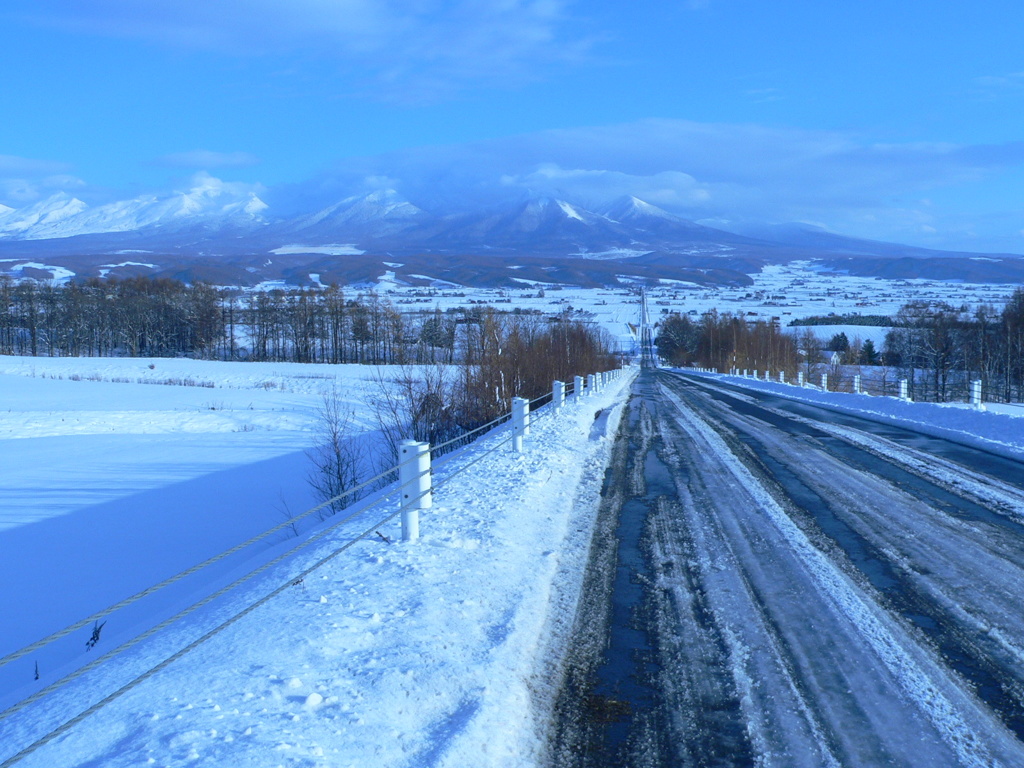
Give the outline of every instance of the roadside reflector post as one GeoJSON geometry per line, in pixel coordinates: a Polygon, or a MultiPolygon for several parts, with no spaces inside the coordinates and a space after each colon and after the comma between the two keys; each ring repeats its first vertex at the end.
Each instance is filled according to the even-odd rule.
{"type": "Polygon", "coordinates": [[[399,471],[401,491],[401,524],[403,541],[413,541],[419,538],[419,510],[430,508],[432,504],[431,459],[429,443],[412,440],[403,440],[400,445],[400,462],[399,471]]]}
{"type": "Polygon", "coordinates": [[[516,397],[512,399],[512,412],[513,452],[518,453],[523,453],[523,438],[526,431],[529,405],[529,401],[526,398],[516,397]]]}
{"type": "Polygon", "coordinates": [[[971,384],[971,405],[979,409],[984,410],[984,405],[982,399],[982,380],[974,380],[971,384]]]}
{"type": "Polygon", "coordinates": [[[573,394],[577,402],[583,394],[584,384],[584,380],[582,376],[578,375],[574,377],[574,385],[573,394]]]}
{"type": "Polygon", "coordinates": [[[557,380],[553,384],[553,394],[552,398],[553,410],[557,413],[565,403],[565,383],[557,380]]]}
{"type": "Polygon", "coordinates": [[[798,387],[805,387],[805,375],[802,371],[798,373],[798,387]]]}
{"type": "Polygon", "coordinates": [[[909,392],[908,379],[900,379],[900,399],[904,401],[908,402],[910,401],[909,392]]]}
{"type": "Polygon", "coordinates": [[[821,387],[823,391],[828,391],[828,375],[824,373],[821,376],[821,387]]]}
{"type": "Polygon", "coordinates": [[[785,384],[786,382],[786,375],[785,371],[780,370],[778,378],[779,378],[779,383],[785,384]]]}
{"type": "Polygon", "coordinates": [[[857,373],[854,377],[854,394],[862,394],[861,387],[861,375],[857,373]]]}
{"type": "Polygon", "coordinates": [[[594,395],[596,390],[595,388],[596,384],[595,382],[596,378],[594,374],[589,374],[587,377],[586,391],[588,395],[594,395]]]}

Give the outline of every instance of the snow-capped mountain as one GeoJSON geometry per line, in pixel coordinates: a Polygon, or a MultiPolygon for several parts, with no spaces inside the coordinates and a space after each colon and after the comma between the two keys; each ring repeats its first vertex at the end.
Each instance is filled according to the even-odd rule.
{"type": "Polygon", "coordinates": [[[175,231],[200,226],[218,228],[261,224],[267,205],[251,191],[203,175],[195,180],[195,185],[186,191],[164,196],[148,195],[93,207],[64,193],[56,194],[46,200],[21,209],[0,213],[0,237],[28,240],[58,239],[81,235],[132,232],[155,228],[175,231]]]}
{"type": "Polygon", "coordinates": [[[414,225],[429,217],[424,211],[401,197],[395,190],[385,189],[362,195],[351,196],[311,214],[303,215],[284,223],[281,229],[304,237],[325,238],[330,240],[349,239],[358,236],[377,237],[394,233],[414,225]]]}
{"type": "Polygon", "coordinates": [[[57,231],[69,220],[80,214],[87,209],[86,203],[63,192],[59,192],[46,199],[19,209],[6,208],[5,212],[0,210],[0,236],[13,236],[25,239],[33,239],[38,236],[45,238],[56,236],[49,234],[35,234],[57,231]]]}
{"type": "Polygon", "coordinates": [[[674,215],[657,206],[630,195],[619,198],[603,208],[601,212],[610,219],[623,223],[632,222],[668,221],[675,223],[693,223],[674,215]]]}
{"type": "Polygon", "coordinates": [[[1013,282],[1024,272],[1024,258],[947,253],[850,238],[801,224],[727,231],[688,220],[632,195],[595,207],[556,197],[523,197],[500,204],[453,212],[420,207],[391,188],[354,196],[293,216],[276,215],[251,185],[228,183],[200,174],[186,190],[162,195],[146,195],[93,207],[65,192],[21,208],[0,207],[0,273],[50,275],[103,276],[118,270],[143,268],[152,274],[226,285],[249,285],[265,280],[284,280],[302,285],[318,275],[318,280],[358,285],[379,276],[382,262],[400,262],[416,273],[458,284],[505,285],[510,279],[503,257],[516,259],[516,280],[600,286],[626,273],[638,279],[671,279],[699,283],[741,283],[766,264],[813,259],[823,266],[859,274],[948,279],[969,272],[978,281],[1013,282]],[[125,265],[128,254],[146,254],[143,267],[125,265]]]}

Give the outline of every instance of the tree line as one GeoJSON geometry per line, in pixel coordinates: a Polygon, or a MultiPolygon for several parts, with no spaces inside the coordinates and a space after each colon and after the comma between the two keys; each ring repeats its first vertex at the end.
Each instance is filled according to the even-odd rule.
{"type": "Polygon", "coordinates": [[[982,380],[987,400],[1011,402],[1024,400],[1024,289],[1017,288],[1002,309],[987,304],[971,309],[965,306],[956,307],[946,302],[911,302],[903,306],[896,315],[894,327],[887,334],[882,354],[882,362],[897,369],[908,381],[912,397],[943,402],[962,392],[970,380],[982,380]]]}
{"type": "MultiPolygon", "coordinates": [[[[482,305],[414,313],[400,312],[390,300],[374,293],[349,295],[336,286],[246,293],[163,278],[93,279],[59,285],[0,278],[0,354],[55,356],[187,357],[209,359],[315,363],[352,363],[392,365],[435,363],[462,363],[503,368],[526,355],[552,356],[560,361],[548,372],[542,364],[535,370],[564,375],[592,372],[607,364],[609,342],[597,330],[575,320],[567,313],[550,320],[516,310],[506,314],[482,305]]],[[[500,393],[531,385],[535,374],[512,367],[499,388],[500,393]]]]}
{"type": "Polygon", "coordinates": [[[807,377],[828,372],[832,388],[851,376],[851,366],[870,366],[885,380],[907,379],[911,399],[941,402],[965,399],[970,381],[982,380],[985,400],[1009,402],[1024,401],[1024,289],[1018,288],[1002,308],[987,304],[972,308],[939,301],[910,301],[890,319],[883,346],[879,351],[872,340],[848,339],[845,333],[836,334],[827,342],[822,342],[809,326],[796,333],[783,332],[776,323],[761,320],[749,321],[742,316],[709,312],[696,319],[673,313],[661,323],[656,343],[660,355],[673,365],[709,367],[724,372],[734,369],[784,371],[790,378],[802,370],[807,377]]]}
{"type": "Polygon", "coordinates": [[[660,324],[655,342],[659,355],[673,365],[707,367],[726,372],[737,369],[784,371],[791,375],[796,373],[800,364],[800,356],[795,336],[782,331],[777,323],[761,320],[750,321],[740,315],[712,310],[695,319],[672,312],[660,324]]]}

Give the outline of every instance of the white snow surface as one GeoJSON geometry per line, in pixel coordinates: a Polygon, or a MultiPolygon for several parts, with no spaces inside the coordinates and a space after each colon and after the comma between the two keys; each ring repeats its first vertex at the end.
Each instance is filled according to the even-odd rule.
{"type": "Polygon", "coordinates": [[[579,214],[573,206],[566,202],[560,200],[556,202],[568,218],[583,221],[583,217],[579,214]]]}
{"type": "Polygon", "coordinates": [[[319,246],[308,246],[295,244],[284,246],[272,250],[269,252],[278,255],[307,254],[342,255],[360,255],[366,252],[357,248],[351,244],[339,244],[319,246]]]}
{"type": "Polygon", "coordinates": [[[153,226],[179,225],[189,222],[225,221],[246,222],[262,221],[262,214],[268,207],[247,185],[222,181],[201,172],[192,178],[189,189],[166,195],[146,195],[93,207],[62,192],[26,207],[7,212],[0,217],[0,237],[14,237],[20,239],[39,239],[60,238],[86,234],[132,231],[153,226]]]}
{"type": "MultiPolygon", "coordinates": [[[[607,458],[627,389],[625,376],[602,392],[569,405],[556,417],[536,412],[524,454],[513,454],[500,433],[484,438],[440,468],[438,477],[466,468],[434,492],[433,507],[421,515],[421,540],[402,544],[397,520],[380,526],[383,538],[368,538],[20,762],[18,766],[274,766],[535,765],[540,756],[556,677],[553,668],[571,623],[607,458]]],[[[296,513],[312,502],[304,477],[312,409],[328,376],[340,382],[365,420],[357,386],[374,373],[355,366],[312,366],[188,361],[0,358],[0,450],[0,486],[21,511],[0,530],[1,561],[0,656],[281,521],[281,503],[296,513]],[[162,378],[191,378],[193,386],[156,385],[162,378]]],[[[283,583],[352,535],[341,530],[42,701],[0,722],[0,762],[283,583]]],[[[3,680],[0,709],[68,671],[44,660],[40,682],[3,680]]],[[[277,536],[261,556],[216,574],[219,585],[297,541],[277,536]]],[[[96,652],[106,652],[124,638],[113,620],[96,652]]],[[[167,614],[196,598],[182,590],[162,608],[167,614]]],[[[44,651],[8,666],[23,668],[44,651]]]]}
{"type": "Polygon", "coordinates": [[[800,386],[716,373],[699,373],[701,375],[825,407],[829,409],[864,416],[883,423],[890,423],[1024,460],[1024,408],[1019,405],[985,404],[981,410],[961,402],[943,404],[905,402],[898,398],[846,393],[825,392],[814,386],[800,386]]]}

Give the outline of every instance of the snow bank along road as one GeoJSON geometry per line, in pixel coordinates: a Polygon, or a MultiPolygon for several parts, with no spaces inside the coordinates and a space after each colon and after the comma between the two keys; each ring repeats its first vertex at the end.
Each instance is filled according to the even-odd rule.
{"type": "Polygon", "coordinates": [[[609,466],[584,596],[576,621],[574,650],[559,705],[551,759],[555,765],[991,766],[1024,766],[1024,526],[1024,468],[1019,463],[939,439],[700,378],[645,369],[638,380],[609,466]]]}

